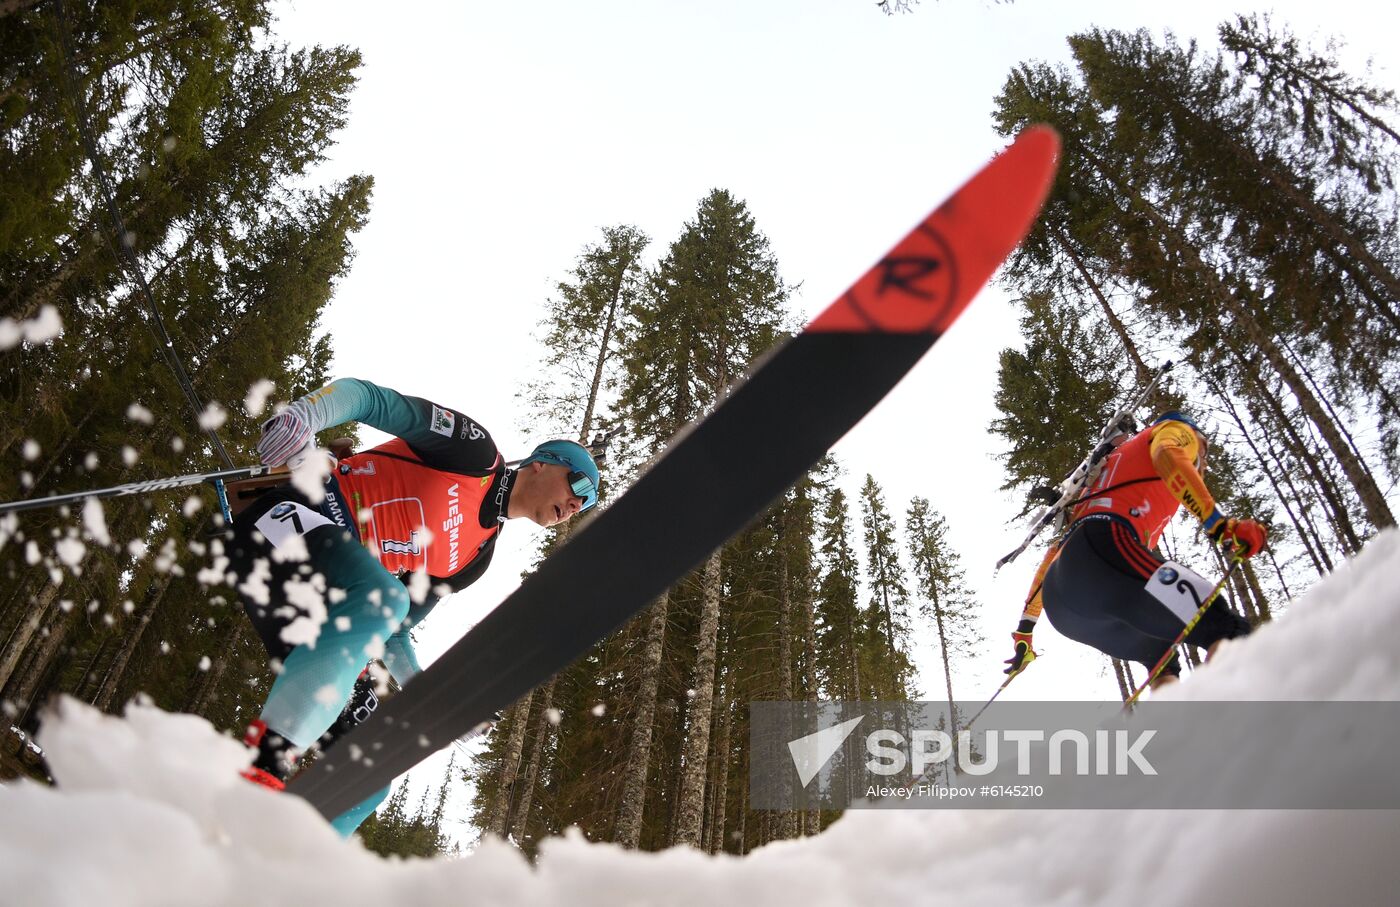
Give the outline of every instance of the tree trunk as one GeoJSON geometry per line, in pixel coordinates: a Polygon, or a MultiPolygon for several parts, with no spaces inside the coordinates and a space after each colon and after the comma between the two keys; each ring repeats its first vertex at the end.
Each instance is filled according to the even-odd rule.
{"type": "Polygon", "coordinates": [[[556,678],[552,679],[539,689],[540,697],[540,707],[531,748],[530,759],[525,772],[521,779],[519,796],[517,802],[515,819],[513,823],[514,835],[517,845],[526,842],[534,791],[540,770],[545,745],[552,731],[553,725],[549,719],[556,678]]]}
{"type": "Polygon", "coordinates": [[[694,676],[694,686],[684,750],[683,773],[679,795],[677,824],[672,844],[686,844],[699,849],[701,841],[704,788],[709,748],[709,730],[715,671],[719,613],[722,594],[721,551],[716,551],[708,559],[703,570],[703,599],[694,676]]]}
{"type": "Polygon", "coordinates": [[[1238,570],[1231,577],[1230,582],[1233,589],[1241,611],[1252,626],[1258,623],[1258,615],[1248,588],[1241,575],[1242,571],[1238,570]]]}
{"type": "MultiPolygon", "coordinates": [[[[748,818],[750,814],[749,803],[749,785],[745,783],[740,785],[740,808],[736,833],[736,851],[738,855],[742,856],[748,853],[748,818]]],[[[751,754],[748,747],[742,748],[745,777],[749,776],[749,762],[751,754]]]]}
{"type": "MultiPolygon", "coordinates": [[[[230,665],[244,644],[252,625],[240,620],[232,630],[226,634],[217,654],[212,658],[209,668],[204,671],[191,696],[186,709],[189,713],[204,716],[211,705],[213,700],[222,688],[222,683],[230,665]]],[[[142,632],[150,619],[149,612],[143,620],[142,632]]]]}
{"type": "Polygon", "coordinates": [[[1337,426],[1353,453],[1362,464],[1369,476],[1375,481],[1374,474],[1366,463],[1360,447],[1338,414],[1329,397],[1316,379],[1303,358],[1284,339],[1280,338],[1284,351],[1296,361],[1301,374],[1322,402],[1327,412],[1337,426]]]}
{"type": "MultiPolygon", "coordinates": [[[[802,593],[803,639],[804,651],[803,668],[805,700],[810,703],[815,703],[818,698],[818,688],[814,606],[810,588],[804,588],[802,593]]],[[[802,834],[810,836],[820,832],[820,811],[814,807],[804,813],[802,834]]]]}
{"type": "Polygon", "coordinates": [[[1258,623],[1266,622],[1272,619],[1271,611],[1266,597],[1259,582],[1258,577],[1251,560],[1246,560],[1242,566],[1242,572],[1245,582],[1252,593],[1258,623]]]}
{"type": "Polygon", "coordinates": [[[509,721],[511,729],[502,763],[498,786],[493,800],[487,833],[504,838],[508,829],[512,800],[512,791],[518,772],[529,721],[533,696],[532,692],[519,699],[512,708],[509,721]]]}
{"type": "Polygon", "coordinates": [[[714,852],[714,839],[715,835],[714,818],[716,811],[716,802],[719,795],[717,780],[719,771],[717,746],[719,735],[718,724],[722,710],[723,682],[716,682],[714,692],[715,700],[712,704],[710,728],[710,737],[712,744],[708,759],[706,779],[704,813],[703,817],[700,849],[710,853],[714,852]]]}
{"type": "Polygon", "coordinates": [[[1133,362],[1135,374],[1139,385],[1144,387],[1151,379],[1152,371],[1141,357],[1135,344],[1122,321],[1113,310],[1097,281],[1090,273],[1088,268],[1067,237],[1059,230],[1052,230],[1052,234],[1056,242],[1070,259],[1098,303],[1113,331],[1119,338],[1125,351],[1133,362]]]}
{"type": "MultiPolygon", "coordinates": [[[[1289,500],[1263,453],[1254,442],[1250,428],[1246,426],[1233,402],[1216,381],[1211,381],[1208,376],[1207,382],[1217,398],[1225,405],[1260,467],[1274,491],[1275,496],[1282,504],[1320,576],[1324,574],[1320,563],[1289,500]]],[[[1282,479],[1291,490],[1294,498],[1301,506],[1301,501],[1285,471],[1282,479]]]]}
{"type": "MultiPolygon", "coordinates": [[[[40,589],[49,582],[47,572],[28,569],[19,572],[12,589],[6,591],[10,593],[0,608],[0,615],[9,626],[9,631],[0,642],[0,665],[8,652],[17,635],[22,632],[23,625],[30,620],[35,609],[34,597],[40,589]]],[[[3,679],[0,679],[0,687],[3,687],[3,679]]]]}
{"type": "MultiPolygon", "coordinates": [[[[792,597],[789,565],[785,556],[780,555],[778,602],[778,673],[779,683],[778,698],[783,703],[793,702],[792,642],[791,623],[792,597]]],[[[785,808],[779,815],[779,836],[785,839],[797,838],[799,834],[798,812],[785,808]]],[[[786,705],[781,729],[784,739],[792,739],[791,728],[786,719],[786,705]]],[[[785,781],[783,794],[788,794],[790,790],[785,781]]],[[[782,531],[786,532],[785,522],[782,531]]]]}
{"type": "Polygon", "coordinates": [[[627,762],[624,768],[621,803],[613,841],[627,848],[637,848],[639,841],[646,795],[645,784],[650,760],[658,690],[669,601],[669,593],[664,593],[650,609],[646,640],[640,668],[640,679],[627,762]]]}
{"type": "Polygon", "coordinates": [[[1116,658],[1110,658],[1118,684],[1122,701],[1125,702],[1131,697],[1133,687],[1128,682],[1125,663],[1116,658]]]}
{"type": "MultiPolygon", "coordinates": [[[[130,660],[138,647],[172,579],[172,574],[166,573],[152,579],[143,594],[137,622],[126,630],[119,647],[92,701],[93,706],[103,711],[108,711],[130,660]]],[[[236,637],[237,633],[228,635],[230,640],[236,637]]],[[[201,710],[194,713],[201,714],[201,710]]]]}
{"type": "Polygon", "coordinates": [[[24,703],[26,710],[32,707],[37,694],[41,689],[41,683],[55,663],[71,629],[77,613],[83,605],[75,602],[68,611],[57,611],[41,639],[21,671],[12,676],[6,696],[17,703],[24,703]]]}
{"type": "Polygon", "coordinates": [[[853,617],[847,628],[846,638],[844,642],[848,645],[848,656],[850,664],[852,688],[848,697],[854,701],[860,701],[863,697],[863,688],[860,675],[860,662],[857,641],[855,621],[853,617]]]}
{"type": "Polygon", "coordinates": [[[580,428],[579,444],[588,445],[587,435],[591,430],[594,412],[601,387],[617,311],[620,303],[620,295],[629,262],[619,270],[608,307],[604,331],[600,342],[593,375],[580,428]]]}
{"type": "Polygon", "coordinates": [[[950,712],[950,732],[956,738],[959,725],[955,699],[951,677],[950,659],[942,611],[935,590],[934,603],[934,612],[944,670],[946,689],[950,712]]]}
{"type": "Polygon", "coordinates": [[[1264,551],[1271,565],[1275,571],[1276,576],[1280,583],[1285,600],[1291,600],[1293,596],[1283,575],[1280,566],[1273,550],[1271,549],[1264,551]]]}
{"type": "Polygon", "coordinates": [[[715,751],[716,761],[715,802],[712,820],[712,831],[710,853],[717,854],[725,849],[725,833],[730,751],[730,738],[732,723],[732,711],[726,694],[721,690],[717,704],[720,710],[715,751]]]}
{"type": "Polygon", "coordinates": [[[679,808],[684,773],[683,766],[685,747],[686,716],[689,712],[690,700],[684,697],[677,705],[671,724],[667,748],[661,754],[668,764],[663,776],[666,787],[665,802],[668,808],[665,836],[653,842],[659,845],[663,842],[667,845],[675,842],[680,813],[679,808]]]}
{"type": "Polygon", "coordinates": [[[12,632],[9,640],[0,656],[0,690],[6,689],[20,660],[44,622],[61,588],[49,583],[33,596],[29,614],[21,619],[12,632]]]}
{"type": "Polygon", "coordinates": [[[1304,465],[1311,476],[1313,485],[1326,505],[1323,509],[1336,540],[1340,544],[1345,555],[1353,554],[1361,548],[1360,539],[1351,521],[1350,515],[1332,480],[1311,448],[1288,419],[1279,402],[1271,397],[1267,401],[1275,411],[1276,419],[1294,456],[1304,465]]]}
{"type": "Polygon", "coordinates": [[[1267,451],[1276,471],[1290,491],[1298,509],[1299,521],[1295,525],[1300,533],[1300,539],[1311,558],[1319,576],[1324,576],[1333,570],[1334,566],[1322,541],[1320,533],[1311,517],[1310,508],[1297,487],[1293,483],[1290,472],[1284,464],[1280,455],[1271,444],[1267,451]]]}

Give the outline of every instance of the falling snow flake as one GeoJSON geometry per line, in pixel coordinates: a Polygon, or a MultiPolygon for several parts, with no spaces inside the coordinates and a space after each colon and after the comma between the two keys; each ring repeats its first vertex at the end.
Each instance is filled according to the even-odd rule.
{"type": "Polygon", "coordinates": [[[60,562],[74,570],[79,567],[86,553],[86,546],[78,539],[69,537],[59,540],[55,545],[55,552],[60,562]]]}
{"type": "Polygon", "coordinates": [[[0,350],[10,349],[22,343],[37,345],[46,343],[60,335],[64,329],[56,307],[52,305],[44,305],[33,319],[18,321],[10,317],[0,318],[0,350]]]}
{"type": "Polygon", "coordinates": [[[251,417],[257,417],[261,415],[266,407],[267,400],[275,387],[273,382],[265,378],[257,381],[250,387],[244,400],[244,409],[251,417]]]}
{"type": "Polygon", "coordinates": [[[227,422],[228,414],[226,410],[216,402],[210,401],[199,416],[198,423],[201,429],[208,431],[217,431],[227,422]]]}
{"type": "Polygon", "coordinates": [[[126,418],[131,421],[147,425],[154,424],[154,415],[150,410],[141,404],[133,402],[128,407],[126,411],[126,418]]]}
{"type": "Polygon", "coordinates": [[[85,531],[91,539],[100,545],[105,546],[111,545],[110,534],[105,519],[105,512],[99,500],[95,498],[88,498],[83,505],[82,517],[85,531]]]}

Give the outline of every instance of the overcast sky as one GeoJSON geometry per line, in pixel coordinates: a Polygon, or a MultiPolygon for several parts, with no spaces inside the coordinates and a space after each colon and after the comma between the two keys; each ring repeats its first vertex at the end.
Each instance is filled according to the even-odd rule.
{"type": "MultiPolygon", "coordinates": [[[[326,315],[337,353],[335,375],[361,377],[462,409],[488,427],[508,458],[522,456],[539,438],[522,425],[514,393],[538,369],[539,349],[533,337],[545,297],[603,226],[630,222],[653,237],[646,263],[657,260],[710,188],[726,188],[747,202],[789,282],[802,284],[792,303],[807,318],[819,311],[1004,143],[991,128],[992,101],[1010,69],[1023,60],[1068,61],[1065,37],[1090,26],[1172,32],[1213,46],[1216,26],[1228,13],[1267,11],[1302,35],[1341,35],[1355,65],[1373,56],[1379,84],[1395,87],[1396,12],[1376,3],[1068,2],[926,0],[909,15],[884,16],[870,0],[625,0],[382,4],[344,0],[297,0],[280,6],[276,35],[293,45],[342,43],[361,48],[365,61],[345,129],[317,180],[366,171],[377,181],[370,223],[355,239],[358,257],[326,315]]],[[[836,447],[851,495],[867,471],[875,474],[901,524],[910,496],[924,495],[945,516],[985,613],[986,652],[954,675],[959,699],[986,699],[1001,681],[1000,663],[1038,555],[1031,551],[993,580],[991,565],[1023,535],[997,461],[998,439],[988,434],[999,349],[1016,342],[1016,315],[1003,293],[990,287],[908,378],[836,447]]],[[[440,607],[421,634],[420,655],[428,663],[514,588],[534,546],[533,534],[518,520],[512,523],[484,580],[440,607]]],[[[1055,635],[1043,620],[1036,636],[1046,657],[1007,690],[1007,699],[1104,699],[1118,695],[1106,659],[1055,635]]],[[[942,695],[933,651],[918,652],[925,697],[942,695]]]]}

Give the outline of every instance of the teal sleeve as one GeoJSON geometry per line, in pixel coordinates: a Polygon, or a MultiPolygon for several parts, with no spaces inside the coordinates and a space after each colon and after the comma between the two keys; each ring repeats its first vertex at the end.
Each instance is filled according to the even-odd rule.
{"type": "Polygon", "coordinates": [[[418,397],[408,396],[361,379],[344,378],[291,403],[315,433],[348,422],[360,422],[404,440],[423,464],[433,468],[470,475],[478,475],[497,467],[498,451],[489,433],[465,414],[418,397]]]}
{"type": "Polygon", "coordinates": [[[396,682],[401,686],[405,685],[411,678],[421,672],[421,667],[417,659],[410,635],[411,629],[410,623],[406,620],[385,644],[382,660],[396,682]]]}
{"type": "Polygon", "coordinates": [[[423,602],[411,604],[408,613],[396,631],[385,644],[385,652],[382,660],[396,681],[402,686],[413,676],[422,671],[417,659],[410,633],[433,609],[442,599],[436,592],[430,592],[423,602]]]}
{"type": "Polygon", "coordinates": [[[300,399],[297,403],[314,432],[349,422],[360,422],[398,437],[412,435],[422,430],[423,418],[420,408],[408,398],[397,392],[360,379],[342,378],[300,399]]]}

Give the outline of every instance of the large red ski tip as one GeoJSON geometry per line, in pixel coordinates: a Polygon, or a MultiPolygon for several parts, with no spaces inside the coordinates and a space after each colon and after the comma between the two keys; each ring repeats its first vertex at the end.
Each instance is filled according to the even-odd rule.
{"type": "Polygon", "coordinates": [[[1027,234],[1048,193],[1054,176],[1060,143],[1057,133],[1046,125],[1026,127],[1013,143],[928,216],[841,297],[813,320],[806,330],[834,332],[942,333],[957,317],[1027,234]]]}

